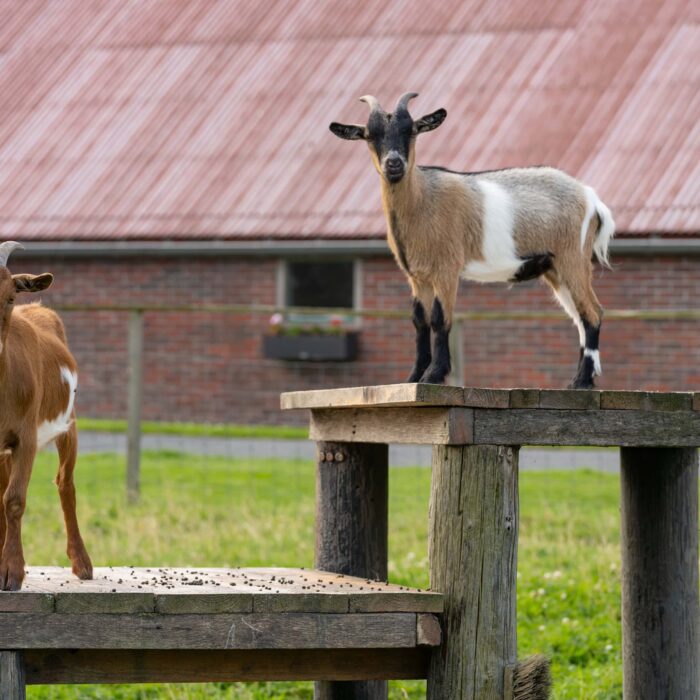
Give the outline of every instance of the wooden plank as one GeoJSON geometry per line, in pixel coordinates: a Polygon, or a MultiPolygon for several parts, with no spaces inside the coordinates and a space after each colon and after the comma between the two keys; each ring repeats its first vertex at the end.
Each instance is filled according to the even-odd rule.
{"type": "Polygon", "coordinates": [[[606,409],[664,411],[687,411],[692,410],[692,394],[680,392],[669,393],[659,392],[629,391],[603,391],[601,395],[601,408],[606,409]]]}
{"type": "Polygon", "coordinates": [[[188,614],[168,615],[152,613],[128,614],[64,614],[0,613],[0,648],[24,649],[28,648],[131,649],[295,649],[318,648],[409,648],[416,645],[416,613],[350,614],[313,614],[309,613],[192,615],[188,614]]]}
{"type": "Polygon", "coordinates": [[[696,392],[693,396],[693,410],[698,411],[700,411],[700,392],[696,392]]]}
{"type": "Polygon", "coordinates": [[[405,383],[401,384],[355,387],[281,393],[281,410],[300,409],[373,407],[384,406],[463,406],[464,393],[461,387],[442,385],[405,383]]]}
{"type": "Polygon", "coordinates": [[[323,409],[312,410],[311,416],[310,437],[315,440],[351,442],[430,444],[467,444],[471,442],[473,425],[473,410],[466,408],[441,408],[437,407],[409,408],[323,409]]]}
{"type": "Polygon", "coordinates": [[[688,447],[700,445],[700,413],[693,411],[663,412],[659,411],[619,410],[572,411],[545,409],[523,409],[506,411],[487,409],[474,409],[474,444],[489,444],[603,446],[649,446],[688,447]]]}
{"type": "Polygon", "coordinates": [[[540,398],[540,389],[510,389],[510,403],[509,407],[514,409],[525,408],[536,408],[539,406],[540,398]]]}
{"type": "Polygon", "coordinates": [[[26,695],[25,686],[25,670],[23,652],[14,650],[10,651],[0,651],[0,700],[25,700],[26,695]]]}
{"type": "Polygon", "coordinates": [[[504,669],[516,662],[516,593],[518,514],[518,449],[490,446],[436,446],[433,451],[430,515],[430,559],[431,587],[444,593],[445,609],[442,621],[445,638],[444,646],[433,653],[428,681],[428,700],[501,700],[504,696],[504,669]]]}
{"type": "Polygon", "coordinates": [[[442,613],[444,606],[443,597],[440,593],[412,590],[408,590],[397,593],[372,593],[363,592],[351,595],[349,599],[349,611],[358,613],[363,612],[413,612],[442,613]]]}
{"type": "Polygon", "coordinates": [[[52,612],[54,609],[54,596],[48,593],[32,592],[20,591],[22,592],[0,592],[0,612],[52,612]]]}
{"type": "Polygon", "coordinates": [[[430,648],[405,649],[281,650],[270,651],[220,650],[29,650],[25,652],[27,682],[31,684],[82,683],[168,683],[266,681],[391,679],[426,679],[430,653],[430,648]]]}
{"type": "Polygon", "coordinates": [[[576,410],[589,409],[596,409],[600,408],[600,391],[568,390],[543,390],[540,391],[539,405],[541,408],[554,409],[572,409],[576,410]]]}
{"type": "Polygon", "coordinates": [[[500,408],[508,408],[510,404],[510,391],[506,389],[468,388],[464,388],[464,406],[469,407],[500,408]]]}
{"type": "Polygon", "coordinates": [[[625,448],[621,451],[622,609],[623,641],[623,694],[627,698],[700,698],[700,603],[698,595],[698,455],[697,449],[663,449],[625,448]]]}

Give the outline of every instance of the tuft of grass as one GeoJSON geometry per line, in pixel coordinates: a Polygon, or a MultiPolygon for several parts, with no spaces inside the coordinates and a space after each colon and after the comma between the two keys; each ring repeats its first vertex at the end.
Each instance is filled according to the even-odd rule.
{"type": "MultiPolygon", "coordinates": [[[[229,566],[313,566],[315,466],[307,461],[232,459],[153,451],[142,456],[142,498],[135,507],[125,504],[125,458],[115,455],[88,455],[81,458],[77,473],[79,519],[94,565],[229,566]]],[[[618,477],[589,471],[555,472],[521,474],[518,615],[519,657],[540,652],[551,658],[555,700],[621,698],[621,666],[618,509],[619,493],[618,477]]],[[[429,586],[427,541],[430,470],[423,468],[395,468],[390,470],[390,513],[389,572],[392,582],[421,587],[429,586]]],[[[75,686],[38,686],[29,688],[28,698],[59,700],[116,698],[125,700],[164,699],[298,700],[312,698],[312,683],[255,683],[243,684],[75,686]]],[[[42,453],[37,461],[31,483],[23,529],[26,556],[28,564],[67,565],[60,507],[52,480],[56,455],[42,453]]],[[[425,682],[390,682],[391,700],[425,698],[425,682]]]]}
{"type": "MultiPolygon", "coordinates": [[[[142,433],[149,434],[206,437],[247,438],[260,438],[286,440],[293,439],[308,439],[308,428],[295,426],[248,425],[206,424],[196,423],[144,421],[141,424],[142,433]]],[[[84,418],[78,417],[77,422],[78,428],[82,431],[114,433],[118,434],[127,432],[127,420],[117,419],[84,418]]]]}

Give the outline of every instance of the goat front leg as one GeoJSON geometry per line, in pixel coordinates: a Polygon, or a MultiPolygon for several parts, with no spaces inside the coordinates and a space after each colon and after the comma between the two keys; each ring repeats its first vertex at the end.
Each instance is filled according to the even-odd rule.
{"type": "Polygon", "coordinates": [[[11,460],[9,454],[5,455],[0,455],[0,554],[4,546],[6,534],[6,521],[4,503],[4,496],[8,483],[11,464],[11,460]]]}
{"type": "Polygon", "coordinates": [[[434,286],[434,300],[432,306],[430,321],[432,333],[432,340],[431,363],[426,369],[420,381],[424,383],[442,384],[451,370],[451,362],[449,344],[449,337],[459,281],[459,271],[457,270],[452,273],[446,271],[434,286]]]}
{"type": "Polygon", "coordinates": [[[3,503],[5,512],[6,528],[5,540],[0,561],[0,586],[3,590],[16,591],[20,590],[25,573],[24,568],[25,564],[21,539],[21,521],[25,510],[27,490],[36,451],[36,438],[32,435],[25,439],[20,438],[19,444],[12,455],[10,474],[3,498],[3,503]]]}

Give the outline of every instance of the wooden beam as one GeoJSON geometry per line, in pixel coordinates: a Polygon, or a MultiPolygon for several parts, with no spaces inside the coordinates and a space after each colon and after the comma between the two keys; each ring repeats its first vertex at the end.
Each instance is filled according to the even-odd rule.
{"type": "Polygon", "coordinates": [[[333,678],[345,681],[360,679],[418,679],[426,677],[431,649],[415,649],[329,650],[227,651],[215,650],[64,650],[37,649],[25,651],[27,683],[31,684],[130,683],[176,683],[209,682],[323,680],[333,678]]]}
{"type": "Polygon", "coordinates": [[[504,696],[504,669],[516,662],[516,589],[518,522],[518,448],[487,446],[437,446],[433,452],[430,510],[430,565],[431,587],[440,590],[445,598],[445,610],[442,620],[445,645],[434,651],[429,672],[427,696],[429,700],[502,700],[504,696]]]}
{"type": "Polygon", "coordinates": [[[592,410],[553,410],[539,408],[502,411],[493,409],[474,409],[474,431],[473,440],[475,444],[491,444],[599,446],[646,446],[691,447],[700,445],[700,411],[592,410]]]}
{"type": "Polygon", "coordinates": [[[412,407],[400,408],[336,409],[312,409],[310,435],[311,439],[350,442],[434,444],[466,444],[472,442],[473,409],[436,407],[416,408],[412,407]]]}
{"type": "Polygon", "coordinates": [[[14,650],[0,651],[0,700],[25,700],[26,695],[25,686],[25,668],[23,652],[14,650]]]}
{"type": "Polygon", "coordinates": [[[698,590],[698,451],[692,448],[676,449],[622,448],[621,455],[622,605],[623,645],[623,690],[625,698],[700,698],[700,608],[698,590]]]}
{"type": "Polygon", "coordinates": [[[0,648],[97,649],[219,649],[398,648],[416,647],[416,613],[363,613],[323,614],[309,613],[192,615],[188,614],[168,615],[152,613],[132,614],[68,614],[0,613],[0,648]]]}
{"type": "Polygon", "coordinates": [[[383,385],[291,392],[281,394],[281,410],[321,408],[397,406],[459,406],[464,404],[462,387],[427,384],[410,384],[383,385]]]}
{"type": "MultiPolygon", "coordinates": [[[[368,581],[375,580],[386,580],[388,567],[388,446],[384,444],[344,443],[322,441],[317,443],[316,530],[315,566],[320,569],[342,574],[367,577],[368,581]]],[[[331,680],[317,682],[315,688],[315,700],[342,700],[346,698],[361,698],[365,700],[385,700],[389,692],[384,680],[366,680],[351,684],[334,675],[331,680]]],[[[365,609],[363,601],[354,599],[354,605],[365,609]]]]}

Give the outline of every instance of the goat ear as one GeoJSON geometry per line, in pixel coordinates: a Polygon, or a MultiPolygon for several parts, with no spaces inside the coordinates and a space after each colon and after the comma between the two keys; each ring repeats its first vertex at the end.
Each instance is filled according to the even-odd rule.
{"type": "Polygon", "coordinates": [[[22,274],[14,275],[13,278],[16,292],[28,292],[32,293],[44,290],[51,286],[53,279],[53,275],[50,273],[45,273],[38,275],[22,274]]]}
{"type": "Polygon", "coordinates": [[[330,131],[340,138],[351,140],[366,140],[366,131],[364,126],[360,125],[347,125],[334,122],[329,125],[330,131]]]}
{"type": "Polygon", "coordinates": [[[415,121],[415,125],[416,133],[424,133],[435,129],[442,124],[447,115],[446,109],[439,109],[432,113],[427,115],[426,115],[415,121]]]}

